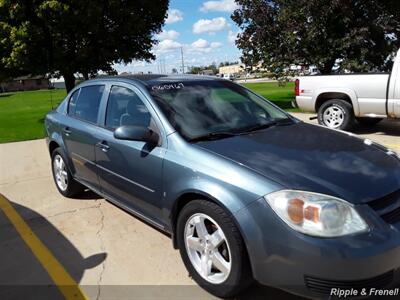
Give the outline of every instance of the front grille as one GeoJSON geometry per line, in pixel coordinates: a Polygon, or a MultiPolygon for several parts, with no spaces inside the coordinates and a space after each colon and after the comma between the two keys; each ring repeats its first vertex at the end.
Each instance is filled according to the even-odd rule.
{"type": "Polygon", "coordinates": [[[380,210],[385,208],[391,205],[395,202],[399,200],[400,200],[400,189],[387,195],[383,197],[372,201],[367,204],[371,205],[369,206],[375,210],[380,210]]]}
{"type": "Polygon", "coordinates": [[[382,219],[386,221],[387,223],[394,224],[400,221],[400,207],[396,209],[385,214],[381,215],[382,219]]]}
{"type": "Polygon", "coordinates": [[[333,288],[344,289],[351,289],[362,290],[363,288],[368,289],[374,288],[379,289],[387,287],[393,280],[394,274],[395,272],[391,271],[372,278],[360,280],[348,281],[344,281],[330,280],[313,277],[309,276],[305,276],[305,283],[308,289],[316,293],[327,295],[330,295],[333,288]]]}
{"type": "Polygon", "coordinates": [[[383,197],[372,201],[367,204],[386,222],[390,224],[395,224],[400,222],[400,189],[387,195],[383,197]]]}

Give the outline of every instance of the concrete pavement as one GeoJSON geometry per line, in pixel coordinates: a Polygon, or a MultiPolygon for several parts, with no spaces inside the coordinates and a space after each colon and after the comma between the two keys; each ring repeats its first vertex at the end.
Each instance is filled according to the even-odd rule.
{"type": "MultiPolygon", "coordinates": [[[[81,288],[86,296],[91,299],[151,299],[155,298],[168,299],[215,299],[201,289],[189,278],[177,251],[173,249],[169,238],[153,228],[88,191],[78,199],[66,199],[57,192],[51,176],[50,159],[44,140],[31,141],[5,144],[0,144],[0,192],[9,199],[13,207],[35,234],[81,288]]],[[[0,209],[0,255],[1,259],[0,276],[0,299],[21,299],[21,292],[28,293],[34,298],[34,292],[38,293],[36,299],[45,299],[44,295],[52,299],[63,298],[59,290],[51,286],[54,281],[35,255],[35,251],[26,244],[8,218],[0,209]]],[[[357,128],[356,133],[389,146],[395,150],[400,151],[400,122],[384,121],[373,129],[357,128]]],[[[260,287],[255,285],[238,299],[301,299],[273,289],[260,287]]],[[[294,114],[298,117],[307,121],[310,115],[304,114],[294,114]]]]}

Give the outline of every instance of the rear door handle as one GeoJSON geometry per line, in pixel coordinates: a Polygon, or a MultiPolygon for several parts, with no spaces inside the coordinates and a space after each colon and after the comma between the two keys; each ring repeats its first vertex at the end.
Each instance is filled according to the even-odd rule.
{"type": "Polygon", "coordinates": [[[106,141],[102,141],[100,142],[99,142],[95,145],[98,147],[104,152],[107,152],[110,148],[107,143],[106,141]]]}
{"type": "Polygon", "coordinates": [[[69,127],[65,127],[63,130],[63,131],[67,137],[68,136],[71,134],[71,129],[70,131],[69,127]]]}

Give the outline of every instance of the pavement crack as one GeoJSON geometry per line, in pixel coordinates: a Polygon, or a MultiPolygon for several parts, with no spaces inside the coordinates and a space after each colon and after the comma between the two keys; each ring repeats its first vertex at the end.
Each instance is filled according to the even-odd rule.
{"type": "MultiPolygon", "coordinates": [[[[102,236],[102,232],[104,228],[104,217],[105,219],[104,213],[101,206],[102,206],[102,202],[100,202],[99,205],[95,206],[99,209],[101,215],[100,224],[100,226],[96,234],[100,242],[100,248],[103,253],[105,252],[105,247],[104,242],[102,236]]],[[[96,300],[99,300],[101,293],[101,284],[103,279],[103,275],[105,270],[106,265],[105,264],[105,259],[102,263],[102,268],[100,273],[98,282],[97,283],[98,289],[97,293],[96,300]]]]}
{"type": "Polygon", "coordinates": [[[57,213],[46,217],[47,219],[52,218],[63,215],[68,214],[74,213],[90,209],[97,208],[98,208],[98,205],[93,205],[95,206],[92,206],[81,208],[74,209],[62,212],[57,213]]]}

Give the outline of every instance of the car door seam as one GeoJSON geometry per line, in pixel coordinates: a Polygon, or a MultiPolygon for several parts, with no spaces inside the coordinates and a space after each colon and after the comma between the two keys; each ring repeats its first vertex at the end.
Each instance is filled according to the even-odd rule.
{"type": "Polygon", "coordinates": [[[96,166],[97,167],[101,169],[110,173],[111,174],[120,178],[146,190],[153,193],[156,191],[152,189],[134,181],[125,177],[106,168],[83,157],[73,152],[71,154],[79,158],[84,161],[96,166]]]}

